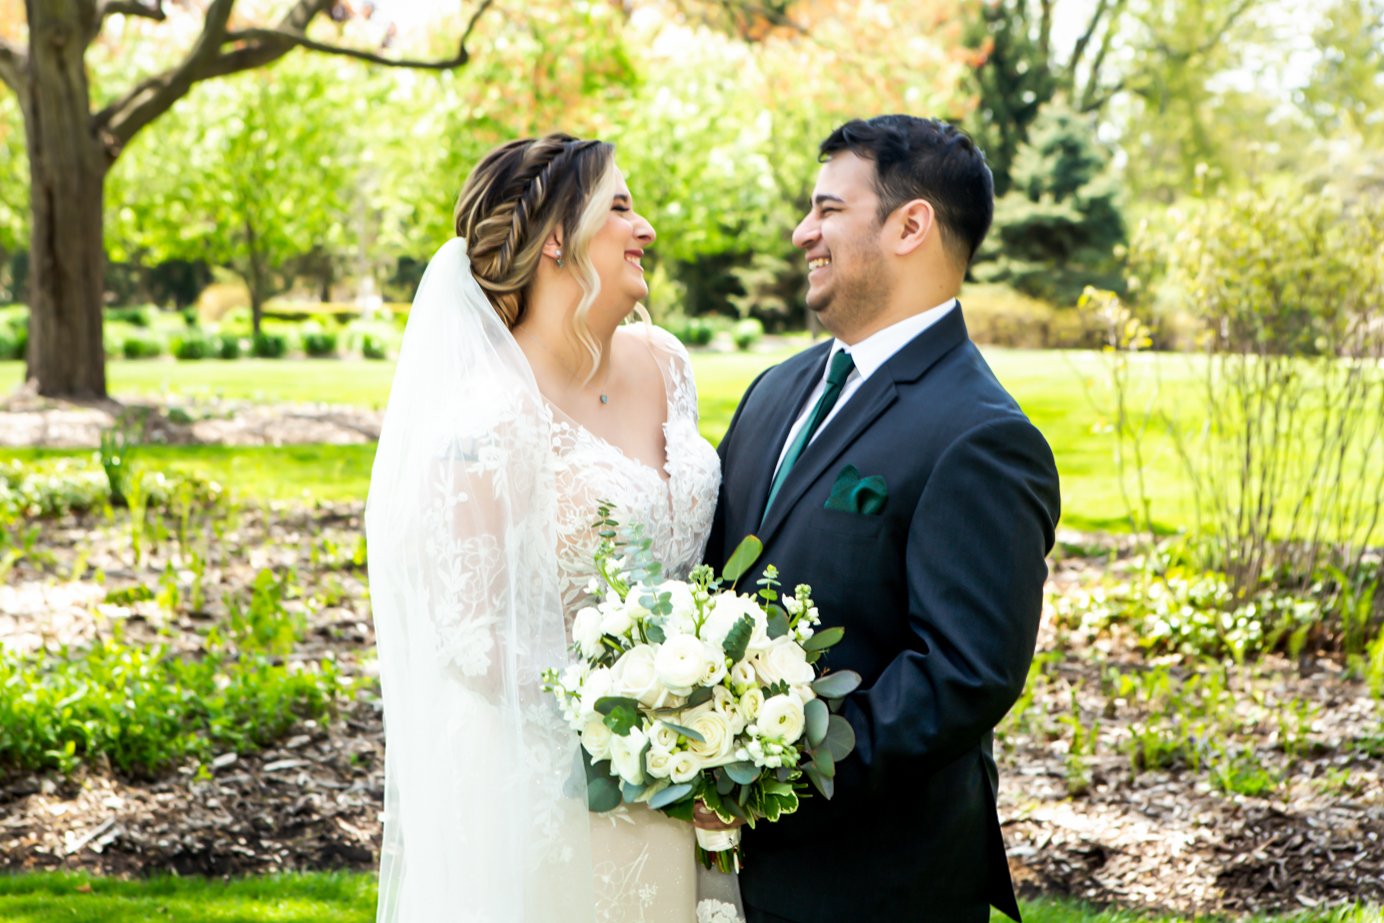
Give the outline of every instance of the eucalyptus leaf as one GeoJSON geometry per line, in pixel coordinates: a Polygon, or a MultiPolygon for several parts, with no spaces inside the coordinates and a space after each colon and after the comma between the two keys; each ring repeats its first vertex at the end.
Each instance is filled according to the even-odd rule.
{"type": "Polygon", "coordinates": [[[848,670],[832,671],[811,683],[811,688],[820,696],[826,698],[841,698],[858,688],[862,680],[861,676],[854,671],[848,670]]]}
{"type": "Polygon", "coordinates": [[[829,721],[828,731],[822,745],[830,752],[834,760],[838,762],[850,754],[854,749],[856,740],[854,731],[849,722],[843,717],[839,715],[831,715],[829,721]]]}
{"type": "Polygon", "coordinates": [[[660,809],[679,801],[692,793],[694,787],[689,783],[670,785],[652,797],[649,802],[649,806],[654,809],[660,809]]]}
{"type": "Polygon", "coordinates": [[[653,644],[662,644],[666,639],[666,634],[661,624],[654,621],[647,621],[644,626],[644,633],[648,641],[653,644]]]}
{"type": "Polygon", "coordinates": [[[589,810],[599,813],[603,813],[614,809],[622,803],[621,787],[615,778],[608,776],[603,777],[595,777],[589,780],[587,786],[587,797],[589,810]]]}
{"type": "Polygon", "coordinates": [[[812,699],[804,705],[805,728],[808,741],[811,747],[818,747],[825,738],[827,732],[830,714],[826,704],[819,699],[812,699]]]}
{"type": "Polygon", "coordinates": [[[727,633],[723,646],[726,656],[734,663],[738,663],[744,656],[749,642],[753,634],[754,625],[753,621],[749,615],[744,615],[737,621],[727,633]]]}
{"type": "Polygon", "coordinates": [[[836,769],[834,760],[830,751],[824,747],[814,752],[812,762],[813,767],[826,778],[834,778],[836,769]]]}
{"type": "Polygon", "coordinates": [[[723,579],[733,584],[750,568],[759,557],[763,550],[762,540],[752,534],[746,536],[739,544],[726,563],[722,573],[723,579]]]}
{"type": "Polygon", "coordinates": [[[685,705],[678,708],[679,711],[696,707],[712,699],[713,695],[713,690],[709,687],[696,687],[689,696],[685,705]]]}
{"type": "Polygon", "coordinates": [[[718,769],[715,773],[716,784],[715,789],[717,794],[722,796],[729,795],[734,789],[737,783],[732,777],[721,769],[718,769]]]}
{"type": "Polygon", "coordinates": [[[826,799],[831,800],[834,793],[834,779],[823,776],[815,767],[809,765],[805,770],[805,774],[814,786],[826,799]]]}
{"type": "Polygon", "coordinates": [[[646,784],[635,785],[628,782],[622,782],[620,788],[623,800],[627,803],[635,803],[639,797],[647,791],[650,786],[646,784]]]}
{"type": "Polygon", "coordinates": [[[766,609],[767,619],[767,635],[771,640],[775,640],[786,635],[790,629],[789,620],[786,613],[780,606],[770,604],[766,609]]]}
{"type": "Polygon", "coordinates": [[[721,767],[736,784],[745,785],[753,783],[760,776],[760,770],[750,761],[738,761],[721,767]]]}
{"type": "Polygon", "coordinates": [[[845,629],[840,626],[833,626],[818,630],[802,644],[805,651],[823,651],[841,641],[845,633],[845,629]]]}
{"type": "Polygon", "coordinates": [[[662,718],[662,723],[667,727],[681,735],[691,740],[701,743],[706,743],[705,738],[697,731],[688,727],[671,722],[662,718]]]}
{"type": "Polygon", "coordinates": [[[617,736],[627,736],[632,729],[640,723],[641,717],[638,700],[618,697],[604,697],[596,701],[595,710],[604,715],[604,724],[617,736]]]}

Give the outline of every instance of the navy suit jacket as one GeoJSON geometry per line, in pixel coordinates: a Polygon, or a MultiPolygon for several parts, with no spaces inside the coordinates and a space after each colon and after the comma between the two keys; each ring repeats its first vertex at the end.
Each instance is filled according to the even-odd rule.
{"type": "Polygon", "coordinates": [[[803,452],[761,524],[773,471],[789,430],[824,371],[831,341],[817,345],[760,375],[747,391],[720,446],[724,477],[706,559],[718,568],[744,535],[755,532],[765,543],[759,565],[775,564],[788,594],[798,582],[811,584],[824,626],[844,625],[845,637],[823,661],[828,668],[856,670],[864,681],[841,708],[857,735],[856,751],[838,766],[834,799],[807,798],[796,814],[745,832],[742,892],[751,918],[827,923],[857,920],[936,921],[985,918],[990,904],[1019,919],[996,812],[997,771],[992,755],[992,730],[1022,692],[1036,643],[1047,563],[1059,514],[1058,476],[1050,448],[995,377],[970,339],[959,306],[907,344],[863,384],[803,452]],[[882,513],[870,515],[823,508],[835,480],[846,464],[886,481],[888,497],[882,513]]]}

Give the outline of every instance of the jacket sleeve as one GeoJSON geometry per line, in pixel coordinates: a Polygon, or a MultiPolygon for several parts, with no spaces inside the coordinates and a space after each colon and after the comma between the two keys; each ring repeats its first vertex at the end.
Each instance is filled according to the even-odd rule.
{"type": "Polygon", "coordinates": [[[1040,433],[1022,416],[982,424],[959,437],[940,457],[916,505],[908,530],[906,556],[910,645],[890,662],[873,685],[848,697],[842,709],[857,735],[856,758],[843,762],[841,783],[879,785],[901,777],[914,778],[947,764],[982,741],[1019,697],[1033,656],[1042,606],[1047,552],[1051,549],[1059,510],[1058,476],[1051,451],[1040,433]]]}

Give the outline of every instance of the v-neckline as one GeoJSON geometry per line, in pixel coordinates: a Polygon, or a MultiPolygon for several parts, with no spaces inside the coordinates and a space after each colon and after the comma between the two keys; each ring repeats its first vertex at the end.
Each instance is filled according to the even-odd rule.
{"type": "Polygon", "coordinates": [[[668,434],[669,417],[671,413],[671,404],[665,400],[665,419],[660,425],[664,440],[663,463],[661,468],[656,467],[630,453],[617,444],[596,433],[567,413],[545,396],[544,400],[554,414],[567,424],[586,436],[599,445],[608,448],[624,459],[657,476],[664,485],[671,483],[671,472],[669,468],[669,460],[670,444],[668,434]]]}

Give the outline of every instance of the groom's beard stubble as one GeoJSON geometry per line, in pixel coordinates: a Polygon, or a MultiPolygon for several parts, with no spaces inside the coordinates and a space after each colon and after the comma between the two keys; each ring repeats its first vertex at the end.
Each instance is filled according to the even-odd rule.
{"type": "Polygon", "coordinates": [[[810,291],[805,303],[826,330],[839,338],[867,325],[888,303],[892,288],[883,257],[874,246],[856,246],[839,255],[845,258],[839,264],[833,254],[831,287],[815,300],[810,291]]]}

